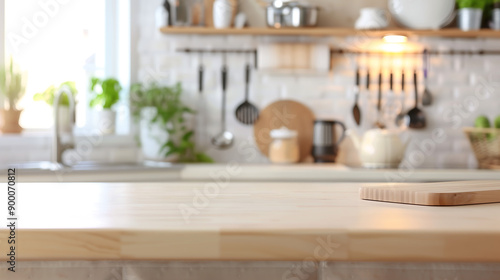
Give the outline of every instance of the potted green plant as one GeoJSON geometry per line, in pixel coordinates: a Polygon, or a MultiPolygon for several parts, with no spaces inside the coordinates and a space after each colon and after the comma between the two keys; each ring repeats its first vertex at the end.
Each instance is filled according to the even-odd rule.
{"type": "Polygon", "coordinates": [[[90,108],[97,108],[97,126],[103,134],[112,134],[115,132],[116,114],[112,107],[119,101],[122,88],[118,80],[112,78],[102,79],[94,77],[91,80],[91,84],[90,89],[93,96],[90,102],[90,108]]]}
{"type": "MultiPolygon", "coordinates": [[[[54,106],[54,95],[64,87],[67,87],[75,99],[78,93],[75,82],[71,81],[66,81],[57,86],[52,85],[48,87],[45,91],[40,93],[36,93],[33,97],[33,101],[43,101],[50,106],[54,106]]],[[[69,104],[69,100],[66,94],[61,96],[60,103],[58,108],[59,112],[59,124],[60,132],[70,132],[71,128],[69,104]]]]}
{"type": "Polygon", "coordinates": [[[209,163],[214,161],[204,153],[197,151],[195,142],[192,139],[194,135],[194,131],[188,128],[187,118],[195,113],[181,101],[182,88],[180,83],[173,86],[162,86],[156,83],[152,83],[146,86],[140,82],[131,86],[131,104],[133,116],[139,124],[141,145],[144,157],[148,159],[166,161],[176,161],[184,163],[193,163],[198,162],[209,163]]]}
{"type": "Polygon", "coordinates": [[[22,128],[19,124],[19,120],[22,110],[18,109],[18,104],[24,95],[26,86],[27,74],[21,71],[18,65],[15,64],[13,58],[11,57],[8,67],[2,66],[0,70],[0,92],[5,100],[5,106],[1,106],[3,118],[3,124],[0,130],[4,133],[22,133],[22,128]]]}
{"type": "Polygon", "coordinates": [[[457,0],[457,4],[459,9],[458,14],[458,25],[461,30],[465,31],[476,30],[480,30],[481,26],[483,11],[486,6],[492,0],[457,0]]]}

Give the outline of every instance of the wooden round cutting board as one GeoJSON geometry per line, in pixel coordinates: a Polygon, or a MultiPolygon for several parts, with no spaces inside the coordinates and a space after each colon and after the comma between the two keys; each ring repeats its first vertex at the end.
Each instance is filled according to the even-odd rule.
{"type": "Polygon", "coordinates": [[[296,130],[298,133],[298,139],[300,151],[300,161],[302,162],[310,156],[313,143],[313,132],[315,116],[308,107],[298,102],[290,100],[281,100],[271,104],[261,111],[259,118],[254,125],[254,138],[259,149],[263,155],[268,156],[269,152],[269,146],[272,141],[270,134],[271,130],[278,129],[284,126],[291,130],[296,130]]]}

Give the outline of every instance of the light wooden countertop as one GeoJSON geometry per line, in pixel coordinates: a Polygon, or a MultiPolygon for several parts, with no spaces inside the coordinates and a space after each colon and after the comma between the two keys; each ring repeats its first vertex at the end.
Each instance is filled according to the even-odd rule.
{"type": "MultiPolygon", "coordinates": [[[[372,202],[360,200],[358,192],[361,184],[345,183],[237,183],[219,184],[220,190],[218,194],[203,196],[204,190],[212,191],[216,181],[203,183],[19,183],[18,188],[18,215],[17,250],[18,260],[266,260],[397,261],[447,261],[500,262],[500,204],[493,204],[453,207],[429,207],[372,202]],[[185,219],[180,210],[184,207],[192,209],[191,215],[185,219]]],[[[5,253],[8,230],[3,226],[0,232],[1,251],[5,253]]],[[[6,211],[6,190],[0,193],[1,208],[6,211]]],[[[6,254],[1,253],[0,260],[6,260],[6,254]]]]}

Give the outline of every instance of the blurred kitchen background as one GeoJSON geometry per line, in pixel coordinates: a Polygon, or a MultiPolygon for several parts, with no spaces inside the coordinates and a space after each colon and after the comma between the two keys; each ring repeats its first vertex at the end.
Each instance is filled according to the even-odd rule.
{"type": "MultiPolygon", "coordinates": [[[[500,48],[500,32],[488,28],[469,33],[459,30],[457,20],[448,20],[456,13],[455,1],[442,1],[454,7],[450,10],[431,1],[342,0],[311,0],[301,4],[319,7],[317,26],[296,29],[274,22],[274,26],[267,27],[266,6],[278,9],[290,3],[268,3],[256,0],[220,1],[220,11],[215,11],[214,1],[173,1],[164,7],[164,1],[71,0],[73,1],[1,1],[5,8],[4,32],[6,63],[11,56],[28,74],[26,92],[18,106],[23,109],[20,119],[22,134],[3,133],[0,137],[0,165],[34,161],[51,161],[53,108],[44,102],[33,100],[34,95],[66,81],[74,81],[77,89],[75,141],[77,156],[65,156],[74,160],[108,162],[134,162],[147,159],[138,143],[140,123],[135,123],[131,113],[130,86],[140,81],[146,86],[155,81],[162,85],[173,86],[179,81],[182,85],[181,99],[189,107],[198,111],[198,115],[187,117],[186,124],[195,131],[196,150],[217,162],[270,163],[269,157],[263,154],[271,143],[270,130],[280,128],[262,120],[268,106],[278,101],[292,100],[304,105],[291,113],[293,121],[312,119],[308,125],[297,124],[295,133],[288,131],[275,132],[289,154],[293,154],[295,142],[288,148],[286,140],[298,135],[298,146],[310,156],[299,158],[304,162],[314,162],[310,146],[320,138],[312,120],[334,120],[342,123],[360,137],[376,127],[377,120],[385,125],[388,136],[372,135],[373,144],[362,141],[358,150],[352,137],[346,137],[338,147],[337,163],[358,167],[362,164],[359,151],[370,147],[395,157],[406,155],[402,162],[409,161],[413,167],[431,169],[478,168],[479,164],[463,127],[473,127],[479,115],[492,121],[500,114],[500,54],[495,54],[500,48]],[[120,100],[112,107],[116,113],[116,127],[114,132],[98,136],[94,134],[99,115],[88,105],[93,96],[89,89],[91,77],[115,78],[121,83],[120,100]],[[222,69],[225,64],[227,68],[226,130],[234,135],[234,141],[228,149],[217,149],[212,140],[221,132],[222,88],[222,69]],[[253,125],[246,125],[236,119],[236,110],[245,100],[246,65],[250,65],[249,100],[260,112],[260,119],[253,125]],[[426,121],[424,129],[412,129],[407,126],[409,119],[404,118],[396,125],[397,114],[405,114],[414,106],[414,73],[416,73],[420,109],[426,121]],[[402,24],[396,18],[404,18],[409,5],[414,12],[439,9],[440,13],[402,24]],[[225,16],[224,6],[231,8],[230,29],[213,29],[213,12],[220,13],[219,19],[225,16]],[[360,77],[359,95],[360,125],[356,123],[353,108],[357,94],[356,71],[360,77]],[[425,83],[424,76],[425,60],[428,65],[427,87],[432,97],[431,104],[423,105],[425,83]],[[379,74],[381,74],[381,112],[377,111],[379,87],[379,74]],[[379,8],[364,11],[368,19],[364,26],[360,16],[363,8],[379,8]],[[410,141],[406,153],[398,144],[410,141]],[[199,84],[200,66],[203,70],[202,91],[199,84]],[[433,27],[446,29],[422,32],[433,27]],[[234,27],[246,22],[244,29],[234,27]],[[366,27],[377,31],[360,31],[366,27]],[[367,90],[367,73],[371,79],[367,90]],[[303,30],[287,33],[282,30],[303,30]],[[256,30],[254,34],[243,30],[256,30]]],[[[340,126],[336,126],[336,136],[326,142],[336,142],[342,133],[340,126]]],[[[483,12],[483,17],[491,17],[490,13],[483,12]]]]}

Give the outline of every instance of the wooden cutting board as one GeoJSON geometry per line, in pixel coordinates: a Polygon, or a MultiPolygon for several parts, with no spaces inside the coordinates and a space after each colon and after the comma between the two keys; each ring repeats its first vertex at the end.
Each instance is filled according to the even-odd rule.
{"type": "Polygon", "coordinates": [[[500,181],[460,181],[456,182],[449,182],[420,184],[400,184],[396,183],[380,184],[372,184],[368,186],[363,186],[360,190],[361,199],[368,200],[409,204],[435,206],[452,206],[491,203],[500,202],[500,181]]]}
{"type": "Polygon", "coordinates": [[[270,134],[271,130],[278,129],[284,126],[291,130],[296,130],[298,133],[298,138],[300,153],[300,162],[304,162],[311,155],[313,140],[313,132],[315,116],[308,107],[298,102],[290,100],[281,100],[271,104],[261,111],[259,118],[254,125],[254,138],[259,149],[263,155],[268,156],[269,154],[269,147],[272,141],[270,134]]]}

